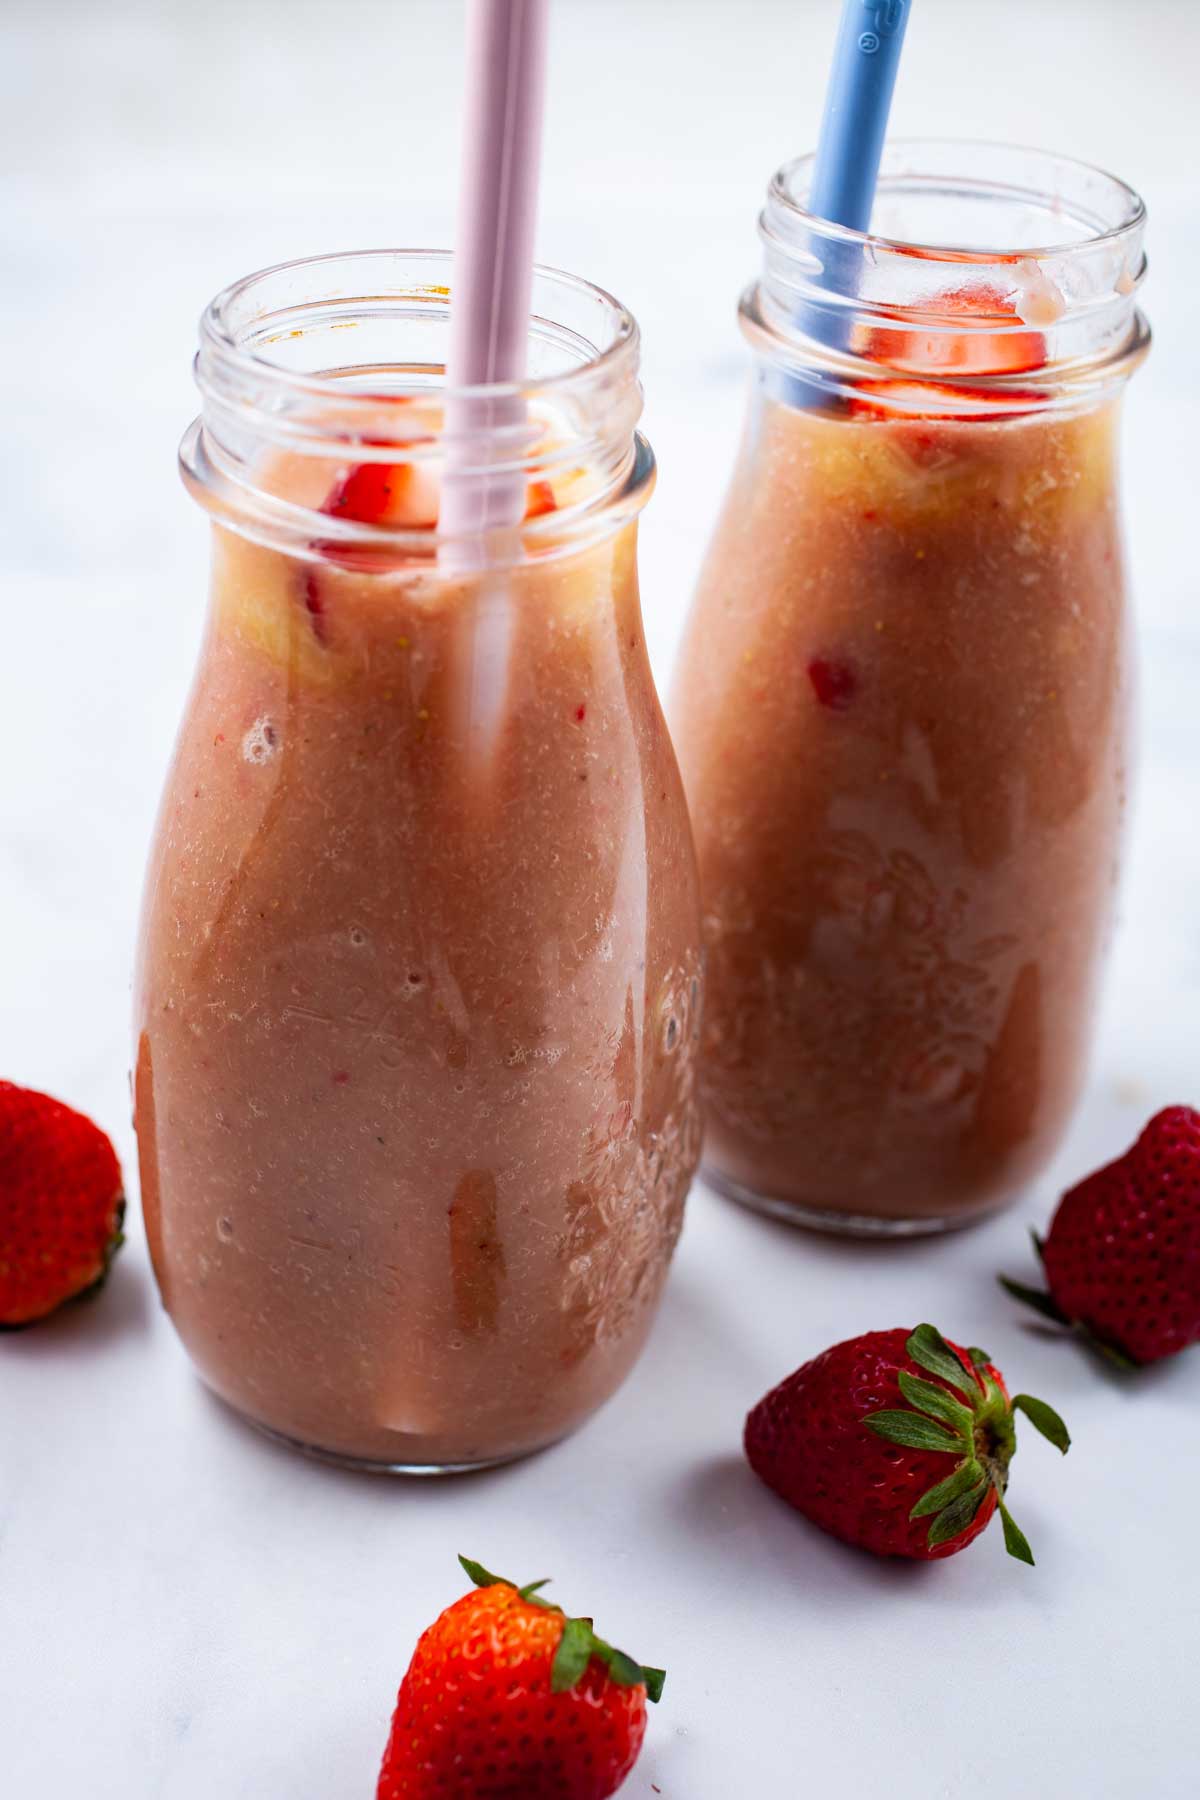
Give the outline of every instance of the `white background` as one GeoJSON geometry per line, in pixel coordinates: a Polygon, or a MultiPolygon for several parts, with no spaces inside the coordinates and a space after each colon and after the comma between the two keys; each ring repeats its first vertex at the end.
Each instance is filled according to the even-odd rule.
{"type": "MultiPolygon", "coordinates": [[[[351,1476],[293,1458],[235,1423],[196,1383],[156,1303],[139,1218],[104,1299],[0,1347],[0,1792],[23,1800],[369,1800],[397,1682],[419,1631],[460,1590],[459,1548],[523,1580],[552,1573],[561,1599],[670,1676],[628,1795],[681,1800],[847,1796],[1181,1800],[1195,1795],[1198,1762],[1200,1355],[1126,1382],[1021,1325],[991,1275],[1026,1267],[1025,1224],[1043,1220],[1064,1183],[1124,1146],[1156,1105],[1200,1098],[1200,848],[1193,774],[1200,756],[1200,623],[1196,610],[1200,20],[1193,4],[917,0],[894,117],[897,131],[1005,137],[1069,151],[1116,168],[1148,196],[1155,352],[1129,397],[1126,480],[1145,667],[1143,781],[1118,948],[1090,1093],[1058,1163],[1009,1215],[960,1239],[888,1249],[824,1243],[738,1213],[698,1188],[660,1322],[638,1374],[601,1416],[561,1449],[500,1474],[432,1486],[351,1476]],[[1005,1559],[997,1530],[955,1561],[929,1569],[875,1564],[818,1536],[755,1483],[738,1456],[743,1412],[774,1380],[838,1337],[926,1317],[993,1352],[1018,1385],[1058,1402],[1077,1439],[1066,1463],[1030,1432],[1015,1468],[1012,1502],[1040,1557],[1034,1572],[1005,1559]]],[[[309,251],[450,240],[461,13],[457,0],[162,0],[156,5],[3,1],[0,25],[0,1073],[60,1093],[104,1122],[134,1176],[126,1082],[129,967],[144,848],[203,613],[206,533],[174,475],[175,444],[190,414],[194,317],[214,290],[250,268],[309,251]]],[[[598,279],[632,305],[646,330],[647,424],[662,470],[643,530],[643,587],[656,666],[662,678],[734,448],[745,363],[732,309],[756,262],[754,219],[768,172],[814,139],[836,0],[556,0],[541,257],[598,279]]]]}

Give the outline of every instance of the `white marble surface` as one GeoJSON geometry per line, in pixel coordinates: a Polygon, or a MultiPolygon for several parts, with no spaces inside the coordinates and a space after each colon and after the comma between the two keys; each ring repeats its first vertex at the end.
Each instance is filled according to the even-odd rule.
{"type": "MultiPolygon", "coordinates": [[[[419,1629],[456,1593],[459,1548],[526,1578],[553,1572],[562,1596],[671,1675],[628,1794],[678,1800],[847,1796],[1181,1800],[1196,1793],[1200,1586],[1195,1557],[1200,1354],[1130,1385],[1023,1328],[991,1281],[996,1267],[1021,1268],[1025,1223],[1043,1219],[1062,1182],[1124,1145],[1154,1105],[1198,1096],[1200,659],[1195,558],[1198,18],[1191,4],[975,4],[918,0],[897,107],[896,128],[1038,141],[1108,163],[1144,188],[1152,209],[1154,355],[1129,399],[1127,487],[1145,666],[1145,755],[1123,920],[1091,1089],[1060,1160],[1007,1217],[958,1240],[875,1251],[810,1240],[739,1214],[699,1189],[650,1353],[626,1390],[570,1444],[494,1476],[434,1486],[354,1477],[294,1459],[234,1423],[195,1383],[154,1296],[139,1218],[104,1301],[0,1347],[0,1792],[19,1800],[367,1800],[397,1683],[419,1629]],[[853,1330],[926,1317],[991,1349],[1023,1386],[1059,1402],[1077,1439],[1066,1463],[1033,1438],[1016,1463],[1014,1504],[1041,1557],[1034,1572],[1005,1561],[998,1535],[933,1571],[875,1565],[809,1532],[751,1480],[737,1454],[744,1409],[792,1365],[853,1330]]],[[[459,7],[450,0],[7,3],[0,14],[0,206],[3,429],[0,433],[0,1072],[60,1092],[104,1121],[134,1173],[126,1084],[129,963],[144,847],[202,616],[206,539],[174,476],[174,445],[193,408],[188,366],[199,305],[231,276],[283,256],[370,243],[448,239],[459,7]]],[[[558,0],[541,255],[613,286],[644,321],[650,431],[663,469],[644,527],[643,579],[656,666],[664,674],[738,425],[743,357],[731,309],[755,259],[753,219],[768,170],[812,139],[835,1],[558,0]]]]}

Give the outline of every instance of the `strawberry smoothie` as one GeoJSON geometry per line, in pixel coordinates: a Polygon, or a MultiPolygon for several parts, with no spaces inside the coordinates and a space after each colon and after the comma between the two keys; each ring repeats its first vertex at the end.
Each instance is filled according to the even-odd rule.
{"type": "MultiPolygon", "coordinates": [[[[163,804],[147,882],[138,986],[137,1120],[148,1236],[165,1303],[197,1367],[219,1395],[272,1432],[345,1460],[416,1469],[473,1466],[530,1451],[567,1433],[613,1392],[633,1364],[653,1317],[700,1147],[695,1073],[701,978],[693,855],[681,786],[648,666],[638,596],[634,519],[652,479],[644,451],[613,485],[594,461],[531,476],[529,521],[502,565],[444,567],[434,554],[437,468],[271,451],[254,464],[252,492],[229,495],[199,434],[184,455],[193,491],[218,514],[209,627],[163,804]],[[285,547],[261,521],[284,499],[306,541],[285,547]]],[[[437,419],[427,405],[412,442],[436,443],[437,419]]]]}
{"type": "MultiPolygon", "coordinates": [[[[1126,793],[1130,672],[1116,466],[1117,392],[1141,342],[1126,290],[1126,338],[1074,387],[1052,367],[1057,318],[1069,329],[1070,272],[1032,267],[934,268],[892,245],[909,288],[903,325],[862,310],[842,356],[804,365],[767,360],[779,328],[760,292],[747,299],[747,326],[766,363],[731,490],[704,568],[674,684],[673,722],[697,840],[708,964],[702,1083],[707,1107],[706,1167],[719,1187],[751,1204],[836,1230],[927,1230],[972,1219],[1017,1192],[1056,1146],[1080,1089],[1112,911],[1126,793]]],[[[883,252],[868,279],[888,280],[883,252]]]]}

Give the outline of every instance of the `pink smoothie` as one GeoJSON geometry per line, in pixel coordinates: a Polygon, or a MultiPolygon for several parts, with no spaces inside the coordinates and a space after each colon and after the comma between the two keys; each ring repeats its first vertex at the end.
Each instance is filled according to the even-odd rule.
{"type": "MultiPolygon", "coordinates": [[[[495,574],[449,573],[428,553],[406,563],[365,561],[319,543],[297,556],[218,527],[209,627],[162,807],[146,892],[138,981],[137,1122],[149,1242],[167,1308],[195,1363],[216,1392],[253,1420],[307,1446],[368,1463],[419,1467],[473,1465],[533,1450],[573,1429],[620,1385],[646,1338],[676,1239],[700,1141],[696,1079],[701,979],[696,882],[684,797],[645,655],[632,522],[582,547],[495,574]],[[471,724],[482,621],[500,595],[509,613],[505,684],[482,750],[471,724]]],[[[557,504],[534,489],[531,512],[557,504]]]]}
{"type": "Polygon", "coordinates": [[[703,1072],[709,1166],[720,1184],[781,1212],[848,1224],[962,1222],[995,1206],[1040,1167],[1060,1136],[1079,1089],[1112,907],[1125,792],[1128,673],[1124,578],[1115,486],[1115,402],[1079,416],[905,417],[882,403],[811,412],[766,399],[755,414],[696,599],[674,686],[673,721],[697,839],[708,963],[703,1072]]]}

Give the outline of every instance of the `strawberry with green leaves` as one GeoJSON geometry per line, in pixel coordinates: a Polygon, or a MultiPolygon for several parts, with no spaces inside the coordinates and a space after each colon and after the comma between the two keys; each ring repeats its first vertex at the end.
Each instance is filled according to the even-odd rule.
{"type": "Polygon", "coordinates": [[[660,1699],[664,1671],[644,1667],[595,1635],[590,1618],[571,1618],[541,1597],[544,1580],[519,1588],[464,1557],[459,1558],[476,1587],[448,1608],[421,1637],[400,1688],[377,1789],[377,1800],[584,1800],[607,1800],[621,1785],[637,1760],[646,1727],[646,1702],[660,1699]]]}
{"type": "Polygon", "coordinates": [[[1063,1420],[1045,1403],[1022,1393],[1010,1399],[1003,1377],[984,1351],[950,1344],[928,1323],[910,1332],[902,1329],[868,1333],[834,1346],[796,1371],[755,1406],[746,1421],[745,1448],[749,1463],[762,1480],[819,1527],[844,1541],[880,1555],[932,1560],[958,1553],[979,1536],[998,1510],[1009,1554],[1032,1564],[1030,1546],[1006,1507],[1009,1466],[1016,1448],[1015,1417],[1019,1411],[1064,1454],[1070,1442],[1063,1420]]]}

